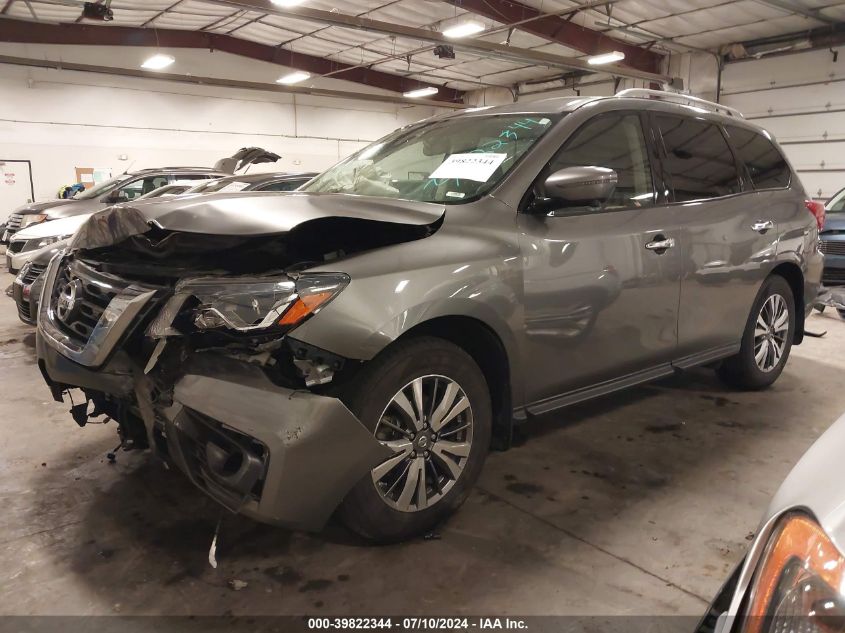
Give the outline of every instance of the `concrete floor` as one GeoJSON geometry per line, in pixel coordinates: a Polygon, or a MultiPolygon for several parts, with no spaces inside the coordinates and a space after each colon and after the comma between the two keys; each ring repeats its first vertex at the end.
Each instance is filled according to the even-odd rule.
{"type": "MultiPolygon", "coordinates": [[[[337,524],[318,535],[291,533],[228,515],[222,522],[215,570],[206,561],[219,510],[176,472],[168,472],[145,455],[120,453],[114,465],[105,456],[117,442],[113,425],[77,428],[63,405],[52,402],[35,366],[33,330],[17,321],[13,303],[0,296],[0,504],[0,614],[334,614],[464,614],[699,615],[742,554],[772,493],[798,457],[845,409],[840,371],[845,367],[845,324],[835,313],[813,316],[807,327],[828,333],[796,347],[781,380],[766,393],[736,393],[724,389],[711,371],[703,369],[561,412],[533,424],[529,440],[518,448],[490,456],[476,491],[436,538],[387,547],[366,547],[337,524]],[[234,579],[247,583],[239,590],[232,589],[234,579]]],[[[2,273],[0,287],[5,288],[12,278],[2,273]]]]}

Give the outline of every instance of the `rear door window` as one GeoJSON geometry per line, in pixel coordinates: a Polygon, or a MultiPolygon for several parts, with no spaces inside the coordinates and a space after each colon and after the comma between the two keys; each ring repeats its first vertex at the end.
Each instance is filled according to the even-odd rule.
{"type": "Polygon", "coordinates": [[[726,129],[739,158],[745,165],[755,189],[784,188],[789,186],[791,178],[791,171],[785,159],[773,142],[762,133],[756,131],[728,125],[726,129]]]}
{"type": "Polygon", "coordinates": [[[664,149],[663,164],[664,176],[676,202],[683,202],[714,198],[734,194],[741,191],[738,169],[731,149],[720,129],[714,124],[694,118],[658,114],[654,117],[661,135],[664,149]]]}

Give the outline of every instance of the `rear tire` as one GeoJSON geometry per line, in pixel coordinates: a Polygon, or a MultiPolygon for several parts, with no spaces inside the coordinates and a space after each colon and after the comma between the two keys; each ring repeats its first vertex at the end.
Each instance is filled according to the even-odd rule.
{"type": "Polygon", "coordinates": [[[369,540],[385,543],[403,540],[429,531],[450,514],[464,501],[479,475],[490,445],[492,422],[492,409],[488,386],[481,370],[465,351],[453,344],[435,337],[421,337],[397,343],[368,363],[345,391],[344,401],[357,418],[384,443],[389,443],[396,453],[361,479],[342,502],[339,514],[349,528],[369,540]],[[422,402],[421,414],[417,403],[422,402]]]}
{"type": "Polygon", "coordinates": [[[844,319],[845,319],[845,309],[837,309],[837,311],[840,317],[844,319]]]}
{"type": "Polygon", "coordinates": [[[754,303],[743,334],[740,350],[736,355],[724,360],[717,371],[720,378],[729,385],[740,389],[757,390],[768,387],[778,378],[784,367],[790,352],[795,330],[795,309],[793,293],[787,281],[778,275],[772,275],[763,284],[754,303]]]}

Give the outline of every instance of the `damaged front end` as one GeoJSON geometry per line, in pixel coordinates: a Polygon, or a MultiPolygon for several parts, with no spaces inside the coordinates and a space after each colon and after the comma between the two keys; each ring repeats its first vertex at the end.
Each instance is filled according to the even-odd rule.
{"type": "Polygon", "coordinates": [[[343,272],[309,272],[315,265],[338,261],[356,251],[427,236],[437,225],[395,225],[370,219],[318,218],[272,235],[219,235],[170,230],[148,220],[139,210],[115,207],[94,216],[75,237],[70,250],[54,257],[47,271],[38,316],[38,363],[55,399],[62,401],[77,387],[85,395],[72,406],[73,417],[81,427],[91,421],[116,420],[123,449],[149,448],[180,468],[196,485],[227,508],[262,521],[303,529],[320,529],[351,487],[390,454],[335,395],[335,387],[362,364],[296,340],[294,328],[318,313],[351,284],[343,272]]]}

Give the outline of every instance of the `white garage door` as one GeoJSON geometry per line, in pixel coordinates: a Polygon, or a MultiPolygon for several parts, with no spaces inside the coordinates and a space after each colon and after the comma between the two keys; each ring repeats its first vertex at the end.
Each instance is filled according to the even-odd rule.
{"type": "Polygon", "coordinates": [[[826,49],[733,63],[726,65],[722,77],[722,103],[741,109],[747,118],[769,130],[783,147],[809,194],[818,199],[826,199],[845,186],[845,49],[834,62],[835,54],[826,49]]]}
{"type": "Polygon", "coordinates": [[[30,162],[25,160],[0,160],[0,223],[4,222],[12,210],[33,200],[34,196],[32,183],[30,162]]]}

